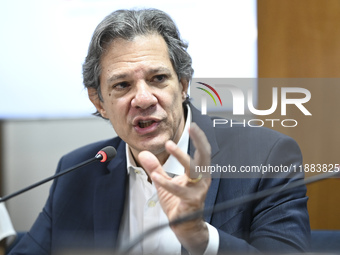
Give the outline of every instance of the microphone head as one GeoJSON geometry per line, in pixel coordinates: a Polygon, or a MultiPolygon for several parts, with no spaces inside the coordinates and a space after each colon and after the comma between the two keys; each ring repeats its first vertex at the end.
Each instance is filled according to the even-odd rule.
{"type": "Polygon", "coordinates": [[[115,148],[111,146],[107,146],[99,151],[95,157],[96,158],[102,162],[107,162],[113,159],[116,155],[116,150],[115,148]]]}

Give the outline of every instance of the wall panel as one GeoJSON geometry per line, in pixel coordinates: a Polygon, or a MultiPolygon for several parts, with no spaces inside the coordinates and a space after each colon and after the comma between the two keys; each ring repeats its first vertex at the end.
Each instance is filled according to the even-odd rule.
{"type": "MultiPolygon", "coordinates": [[[[284,78],[340,78],[340,1],[336,0],[258,0],[258,77],[284,78]]],[[[339,133],[340,127],[340,109],[339,105],[340,85],[340,79],[334,79],[333,82],[326,81],[318,85],[314,85],[303,82],[300,86],[310,90],[312,97],[306,106],[313,116],[303,116],[299,110],[292,109],[287,112],[286,119],[291,118],[298,120],[299,124],[294,128],[274,127],[279,131],[289,135],[296,139],[300,146],[304,157],[304,163],[340,163],[339,151],[340,137],[339,133]]],[[[340,229],[340,206],[338,202],[340,197],[340,180],[328,180],[316,184],[308,185],[308,192],[309,200],[308,205],[311,221],[311,228],[316,229],[340,229]]],[[[259,85],[259,109],[267,109],[271,104],[271,90],[266,86],[259,85]]],[[[270,117],[282,118],[278,113],[270,117]]]]}

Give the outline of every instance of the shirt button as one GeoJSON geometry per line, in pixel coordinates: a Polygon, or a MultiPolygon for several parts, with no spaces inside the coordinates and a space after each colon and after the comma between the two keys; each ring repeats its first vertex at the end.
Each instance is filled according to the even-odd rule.
{"type": "Polygon", "coordinates": [[[148,202],[148,207],[155,207],[156,206],[156,202],[152,200],[148,202]]]}
{"type": "Polygon", "coordinates": [[[137,174],[141,174],[141,171],[136,169],[135,172],[137,174]]]}

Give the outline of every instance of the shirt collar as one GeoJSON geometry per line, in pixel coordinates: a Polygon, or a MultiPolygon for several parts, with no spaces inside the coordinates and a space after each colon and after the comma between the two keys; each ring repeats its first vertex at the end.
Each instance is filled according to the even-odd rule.
{"type": "MultiPolygon", "coordinates": [[[[191,115],[191,111],[190,107],[186,104],[187,110],[187,115],[184,129],[179,141],[177,145],[182,151],[186,152],[188,151],[189,141],[189,130],[188,132],[190,125],[192,116],[191,115]]],[[[174,156],[170,155],[169,157],[163,166],[163,168],[168,174],[173,175],[180,175],[184,174],[184,168],[174,156]]],[[[126,149],[127,171],[128,175],[130,172],[130,168],[137,168],[136,164],[128,144],[126,144],[126,149]]]]}

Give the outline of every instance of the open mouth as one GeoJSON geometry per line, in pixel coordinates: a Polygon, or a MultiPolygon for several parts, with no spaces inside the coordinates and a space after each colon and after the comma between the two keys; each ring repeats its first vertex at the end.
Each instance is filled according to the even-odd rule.
{"type": "Polygon", "coordinates": [[[150,126],[154,123],[156,122],[153,120],[142,120],[138,122],[138,126],[141,128],[145,128],[150,126]]]}

